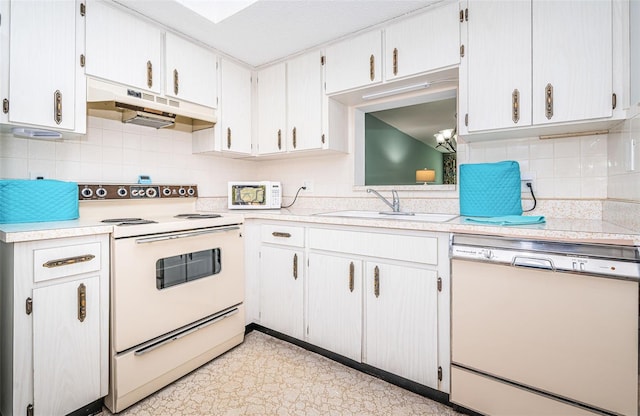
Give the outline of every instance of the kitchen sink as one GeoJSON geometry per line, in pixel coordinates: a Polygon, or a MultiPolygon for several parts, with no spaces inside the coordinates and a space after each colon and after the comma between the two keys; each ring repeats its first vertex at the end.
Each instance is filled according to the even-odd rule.
{"type": "Polygon", "coordinates": [[[344,211],[338,211],[314,214],[320,216],[341,217],[374,219],[381,219],[426,222],[445,222],[458,217],[458,215],[454,214],[430,213],[404,213],[406,212],[397,213],[389,211],[385,212],[358,210],[348,210],[344,211]]]}

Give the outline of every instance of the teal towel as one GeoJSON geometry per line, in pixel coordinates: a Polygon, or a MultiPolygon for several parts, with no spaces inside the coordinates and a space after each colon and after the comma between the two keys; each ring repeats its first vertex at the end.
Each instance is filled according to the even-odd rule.
{"type": "Polygon", "coordinates": [[[464,219],[464,223],[492,225],[510,226],[515,225],[525,225],[534,224],[545,223],[545,216],[530,216],[510,215],[507,216],[476,218],[469,217],[464,219]]]}

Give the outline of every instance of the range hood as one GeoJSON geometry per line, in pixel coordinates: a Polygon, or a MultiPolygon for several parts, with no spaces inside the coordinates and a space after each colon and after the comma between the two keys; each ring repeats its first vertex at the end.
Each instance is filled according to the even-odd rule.
{"type": "Polygon", "coordinates": [[[172,126],[177,122],[183,124],[191,125],[192,131],[200,130],[213,127],[217,120],[215,109],[147,92],[122,85],[93,78],[87,76],[87,108],[119,112],[122,122],[150,127],[158,129],[172,126]]]}

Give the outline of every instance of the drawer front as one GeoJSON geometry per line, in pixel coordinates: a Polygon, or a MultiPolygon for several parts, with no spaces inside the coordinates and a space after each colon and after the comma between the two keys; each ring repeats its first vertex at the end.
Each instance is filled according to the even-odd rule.
{"type": "Polygon", "coordinates": [[[309,229],[309,247],[313,249],[355,254],[367,256],[436,265],[438,261],[438,243],[436,237],[409,236],[389,234],[322,229],[309,229]]]}
{"type": "Polygon", "coordinates": [[[282,245],[298,247],[304,247],[304,228],[291,226],[269,225],[263,225],[261,228],[261,241],[264,243],[278,244],[282,245]]]}
{"type": "Polygon", "coordinates": [[[101,243],[97,242],[91,243],[39,249],[33,250],[34,282],[40,282],[63,277],[76,275],[100,270],[102,262],[101,255],[101,243]]]}
{"type": "Polygon", "coordinates": [[[451,402],[480,413],[488,415],[556,416],[560,415],[567,416],[591,416],[600,414],[538,394],[456,367],[452,367],[451,376],[451,402]]]}

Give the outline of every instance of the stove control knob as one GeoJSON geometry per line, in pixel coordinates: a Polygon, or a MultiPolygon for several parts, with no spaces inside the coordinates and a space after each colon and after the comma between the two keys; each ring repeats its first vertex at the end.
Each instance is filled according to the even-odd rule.
{"type": "Polygon", "coordinates": [[[180,187],[178,191],[178,192],[180,196],[184,196],[186,194],[186,190],[182,187],[180,187]]]}
{"type": "Polygon", "coordinates": [[[193,196],[195,193],[195,189],[194,189],[190,187],[189,187],[187,191],[187,193],[189,196],[193,196]]]}
{"type": "Polygon", "coordinates": [[[96,189],[96,196],[100,197],[98,198],[103,198],[107,196],[107,191],[105,188],[101,187],[100,187],[96,189]]]}
{"type": "Polygon", "coordinates": [[[150,198],[153,198],[157,196],[157,191],[155,188],[149,187],[151,188],[147,188],[145,194],[146,192],[146,196],[150,198]]]}
{"type": "Polygon", "coordinates": [[[127,189],[124,187],[119,187],[117,191],[117,195],[121,197],[126,197],[128,193],[127,189]]]}
{"type": "Polygon", "coordinates": [[[90,188],[86,187],[81,190],[81,195],[85,198],[89,198],[93,196],[93,190],[90,188]]]}
{"type": "Polygon", "coordinates": [[[167,197],[171,195],[171,189],[168,187],[164,187],[162,191],[162,194],[167,197]]]}

